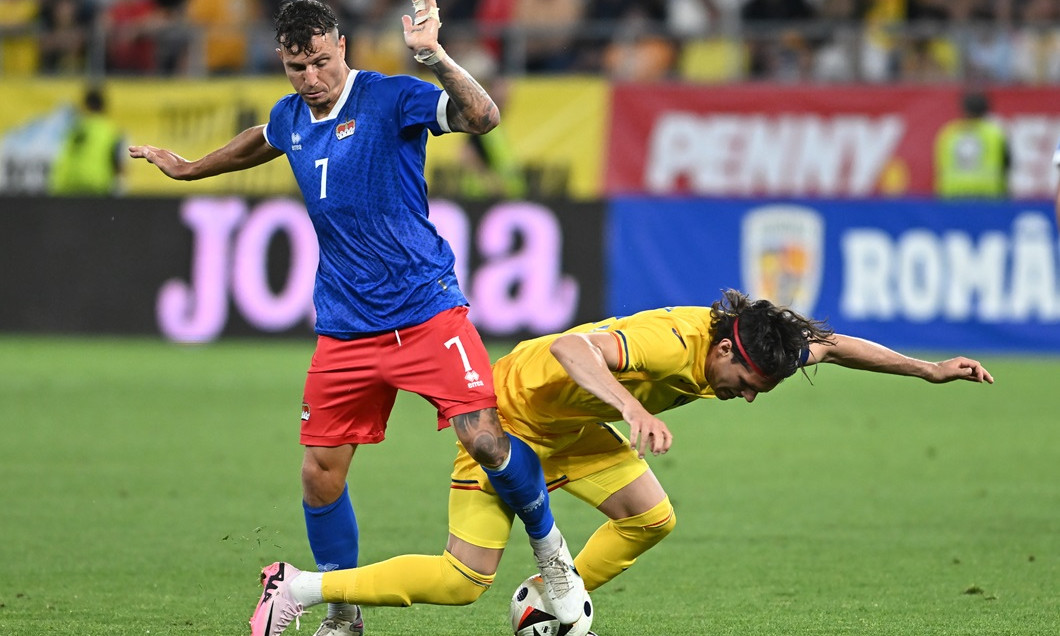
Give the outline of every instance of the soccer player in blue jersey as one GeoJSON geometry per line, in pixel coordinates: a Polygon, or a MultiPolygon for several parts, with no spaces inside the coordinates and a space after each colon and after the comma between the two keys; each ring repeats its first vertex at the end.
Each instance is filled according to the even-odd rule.
{"type": "MultiPolygon", "coordinates": [[[[585,590],[565,541],[554,523],[539,459],[524,442],[504,433],[499,423],[489,355],[467,316],[467,302],[454,275],[454,254],[429,220],[424,169],[426,137],[452,131],[485,134],[499,123],[498,107],[480,85],[447,55],[438,42],[439,19],[436,0],[414,0],[415,17],[403,16],[404,39],[416,59],[434,73],[442,87],[408,76],[388,76],[346,66],[346,41],[331,9],[318,0],[294,0],[283,5],[276,16],[278,54],[295,92],[277,101],[267,123],[242,132],[224,146],[192,162],[171,151],[147,145],[129,147],[131,157],[147,159],[172,179],[191,180],[251,168],[286,154],[318,237],[320,255],[314,293],[318,342],[305,382],[300,442],[305,446],[302,476],[306,530],[318,568],[324,571],[357,566],[359,532],[345,479],[358,444],[381,442],[397,390],[417,392],[438,408],[438,429],[452,425],[460,442],[489,475],[490,483],[523,521],[559,619],[572,624],[580,616],[585,590]]],[[[316,636],[348,636],[364,632],[359,606],[333,603],[316,636]]],[[[283,567],[263,571],[266,598],[284,576],[283,567]]],[[[254,616],[253,634],[274,634],[271,616],[254,616]]],[[[461,579],[465,574],[454,565],[449,575],[461,579]]]]}

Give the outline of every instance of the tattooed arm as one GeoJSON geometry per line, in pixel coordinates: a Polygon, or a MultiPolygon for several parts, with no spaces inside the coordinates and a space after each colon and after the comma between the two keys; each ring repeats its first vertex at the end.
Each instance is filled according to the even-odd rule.
{"type": "Polygon", "coordinates": [[[447,108],[448,121],[451,131],[477,134],[485,134],[497,126],[500,121],[499,111],[495,103],[482,86],[461,67],[446,55],[444,59],[430,67],[438,78],[450,99],[447,108]]]}
{"type": "Polygon", "coordinates": [[[448,56],[438,42],[438,30],[440,26],[437,9],[437,0],[414,0],[415,17],[402,16],[406,44],[415,54],[416,59],[430,68],[449,97],[447,112],[449,126],[452,131],[479,134],[487,133],[500,123],[499,109],[486,91],[471,75],[448,56]]]}

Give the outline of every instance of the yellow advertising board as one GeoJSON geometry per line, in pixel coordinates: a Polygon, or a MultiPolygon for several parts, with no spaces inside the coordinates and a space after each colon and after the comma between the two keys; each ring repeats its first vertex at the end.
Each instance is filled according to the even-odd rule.
{"type": "MultiPolygon", "coordinates": [[[[266,122],[271,105],[291,90],[285,78],[281,76],[274,79],[239,78],[208,80],[183,80],[113,79],[105,83],[106,112],[122,129],[129,144],[149,144],[170,149],[187,158],[197,158],[223,145],[239,132],[251,126],[266,122]]],[[[5,100],[5,107],[0,110],[0,139],[4,139],[4,163],[10,173],[10,164],[19,162],[18,140],[24,137],[59,142],[50,134],[19,135],[37,128],[46,131],[49,120],[60,119],[62,112],[78,108],[85,84],[77,80],[20,80],[0,79],[0,95],[18,95],[18,99],[5,100]]],[[[278,160],[255,169],[188,183],[179,183],[166,178],[147,162],[130,160],[125,163],[124,189],[126,194],[143,196],[175,194],[214,193],[263,194],[297,193],[297,188],[286,161],[278,160]]]]}
{"type": "MultiPolygon", "coordinates": [[[[590,199],[601,194],[604,136],[608,124],[609,92],[606,82],[595,78],[520,79],[508,83],[502,105],[503,128],[517,162],[531,174],[538,194],[563,198],[590,199]]],[[[283,76],[264,78],[232,78],[197,80],[167,79],[112,79],[105,86],[108,114],[121,126],[129,144],[148,144],[168,148],[188,158],[197,158],[219,147],[246,128],[265,122],[273,103],[292,90],[283,76]]],[[[19,172],[20,139],[48,140],[48,136],[19,135],[78,107],[84,85],[82,81],[61,79],[17,80],[0,78],[0,94],[19,97],[8,100],[0,111],[0,134],[6,173],[19,172]]],[[[144,161],[126,162],[124,184],[126,194],[140,196],[205,193],[264,195],[297,193],[297,187],[285,160],[280,159],[250,170],[187,183],[172,182],[144,161]]],[[[429,140],[427,175],[434,194],[433,175],[439,174],[439,168],[460,166],[468,139],[466,135],[447,135],[429,140]]]]}
{"type": "MultiPolygon", "coordinates": [[[[490,90],[500,104],[503,131],[517,162],[528,174],[530,181],[530,195],[583,200],[598,198],[602,193],[606,132],[609,126],[610,90],[607,81],[594,77],[525,78],[509,80],[501,90],[490,90]]],[[[427,165],[428,180],[433,192],[442,192],[446,189],[434,181],[440,173],[463,162],[469,140],[464,135],[448,135],[430,141],[427,165]]]]}

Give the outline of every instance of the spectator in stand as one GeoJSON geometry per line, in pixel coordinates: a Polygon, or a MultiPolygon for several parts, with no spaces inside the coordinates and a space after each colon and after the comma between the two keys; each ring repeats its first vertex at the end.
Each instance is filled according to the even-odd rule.
{"type": "Polygon", "coordinates": [[[514,0],[513,25],[525,33],[525,71],[532,73],[559,73],[571,71],[577,64],[577,49],[576,42],[580,28],[584,28],[587,0],[514,0]]]}
{"type": "Polygon", "coordinates": [[[947,37],[915,34],[904,39],[902,49],[899,79],[927,84],[948,82],[954,80],[958,75],[960,52],[947,37]]]}
{"type": "Polygon", "coordinates": [[[864,15],[864,30],[862,36],[862,47],[860,53],[860,75],[862,79],[874,82],[894,81],[900,79],[901,69],[901,57],[900,40],[893,32],[904,25],[907,15],[904,3],[894,0],[870,0],[864,15]]]}
{"type": "MultiPolygon", "coordinates": [[[[366,4],[346,3],[348,11],[352,12],[346,23],[351,24],[353,31],[347,47],[347,61],[351,66],[361,68],[370,68],[388,75],[417,74],[419,64],[410,61],[406,48],[402,42],[393,38],[392,25],[400,21],[400,16],[407,13],[408,2],[404,0],[378,0],[366,4]]],[[[446,21],[451,22],[446,12],[446,21]]]]}
{"type": "Polygon", "coordinates": [[[448,0],[445,7],[447,20],[453,22],[465,22],[474,20],[479,4],[478,0],[448,0]]]}
{"type": "Polygon", "coordinates": [[[861,3],[856,0],[824,0],[819,6],[819,18],[828,25],[828,33],[822,34],[816,43],[813,64],[813,78],[818,81],[833,82],[849,82],[857,78],[854,63],[856,57],[854,48],[861,35],[860,30],[856,28],[861,17],[861,3]]]}
{"type": "Polygon", "coordinates": [[[103,13],[102,20],[106,41],[106,68],[108,72],[145,74],[156,71],[155,58],[156,49],[154,35],[157,29],[156,16],[157,5],[151,0],[114,0],[103,13]]]}
{"type": "MultiPolygon", "coordinates": [[[[583,48],[586,52],[603,52],[601,69],[613,80],[642,82],[655,81],[668,77],[673,69],[677,55],[676,46],[666,30],[669,6],[667,0],[594,0],[591,4],[587,16],[590,24],[614,23],[613,35],[583,48]]],[[[596,70],[597,66],[593,65],[590,70],[596,70]]]]}
{"type": "Polygon", "coordinates": [[[1013,68],[1014,78],[1018,81],[1037,84],[1060,82],[1060,29],[1056,26],[1060,18],[1060,8],[1055,0],[1027,0],[1018,7],[1016,32],[1013,41],[1013,68]]]}
{"type": "Polygon", "coordinates": [[[749,0],[741,6],[741,18],[746,22],[783,22],[797,20],[807,20],[815,17],[815,11],[813,5],[806,0],[749,0]]]}
{"type": "Polygon", "coordinates": [[[35,24],[38,14],[38,3],[34,0],[0,0],[0,32],[4,33],[0,40],[0,75],[7,74],[30,75],[38,69],[38,47],[34,32],[35,24]]]}
{"type": "Polygon", "coordinates": [[[86,52],[94,17],[93,5],[83,0],[45,0],[40,7],[41,34],[39,40],[41,70],[46,73],[69,74],[81,73],[85,72],[86,52]]]}
{"type": "Polygon", "coordinates": [[[975,81],[993,81],[1010,82],[1013,76],[1013,63],[1015,31],[1013,23],[1014,13],[1013,0],[997,0],[989,12],[973,7],[971,17],[973,21],[968,27],[964,53],[967,63],[966,80],[975,81]]]}
{"type": "Polygon", "coordinates": [[[962,55],[958,43],[954,38],[955,34],[950,26],[952,6],[949,0],[910,0],[906,6],[905,27],[910,30],[904,37],[898,38],[898,74],[895,79],[925,83],[949,82],[958,78],[962,69],[962,55]]]}
{"type": "Polygon", "coordinates": [[[907,17],[910,22],[929,22],[942,23],[946,21],[950,18],[950,12],[951,0],[909,0],[907,3],[906,13],[907,17]]]}
{"type": "Polygon", "coordinates": [[[209,74],[231,74],[244,71],[247,65],[248,53],[247,27],[256,13],[256,3],[252,0],[188,0],[187,11],[189,20],[201,30],[201,49],[204,69],[209,74]]]}
{"type": "Polygon", "coordinates": [[[781,77],[790,78],[794,75],[800,76],[809,70],[808,48],[799,23],[806,23],[816,17],[815,10],[807,0],[751,0],[742,6],[740,14],[748,43],[750,75],[755,78],[771,79],[781,77]],[[779,38],[773,29],[782,28],[779,38]]]}
{"type": "Polygon", "coordinates": [[[476,19],[485,38],[483,42],[495,59],[502,60],[503,50],[502,35],[504,29],[510,25],[514,19],[514,8],[511,0],[477,0],[476,19]]]}
{"type": "Polygon", "coordinates": [[[184,74],[190,71],[189,49],[192,36],[186,13],[187,0],[156,0],[156,12],[153,19],[155,44],[155,65],[158,70],[167,74],[184,74]]]}
{"type": "Polygon", "coordinates": [[[106,44],[106,70],[111,73],[121,74],[182,73],[187,71],[188,26],[184,16],[186,0],[114,0],[101,15],[106,44]]]}
{"type": "Polygon", "coordinates": [[[461,23],[464,27],[461,32],[466,38],[473,34],[477,41],[477,46],[487,52],[495,62],[503,59],[503,30],[514,20],[514,3],[510,0],[447,0],[446,5],[447,19],[454,23],[461,23]]]}
{"type": "Polygon", "coordinates": [[[720,24],[723,20],[724,16],[721,5],[724,0],[667,0],[667,27],[670,33],[678,38],[702,36],[710,32],[720,31],[720,24]]]}

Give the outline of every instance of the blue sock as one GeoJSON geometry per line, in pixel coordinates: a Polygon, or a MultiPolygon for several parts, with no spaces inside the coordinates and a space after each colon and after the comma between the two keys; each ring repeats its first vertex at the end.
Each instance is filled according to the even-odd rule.
{"type": "Polygon", "coordinates": [[[356,567],[358,560],[359,532],[352,504],[349,497],[347,484],[342,494],[336,501],[324,506],[315,508],[303,503],[308,538],[319,572],[356,567]]]}
{"type": "Polygon", "coordinates": [[[507,464],[502,470],[496,471],[484,468],[491,484],[505,503],[516,513],[523,522],[528,535],[533,539],[545,538],[554,525],[554,518],[549,505],[549,497],[539,458],[524,441],[506,433],[510,441],[511,450],[507,464]]]}

